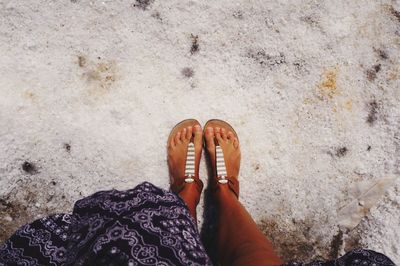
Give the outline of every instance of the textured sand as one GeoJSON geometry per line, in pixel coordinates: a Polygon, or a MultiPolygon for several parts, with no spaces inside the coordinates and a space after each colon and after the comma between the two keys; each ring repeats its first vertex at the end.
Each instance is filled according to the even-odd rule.
{"type": "MultiPolygon", "coordinates": [[[[74,201],[102,189],[128,189],[145,180],[168,189],[165,142],[172,126],[184,118],[196,118],[203,123],[212,118],[226,119],[237,129],[242,144],[241,199],[262,229],[272,240],[284,259],[300,259],[333,258],[354,247],[370,248],[385,253],[400,265],[400,178],[400,62],[400,3],[396,1],[227,1],[182,1],[174,0],[88,1],[84,0],[56,1],[33,0],[25,1],[0,0],[0,241],[4,240],[21,224],[49,213],[71,211],[74,201]],[[343,226],[343,211],[356,212],[350,226],[343,226]]],[[[204,160],[201,167],[202,177],[207,178],[204,160]]]]}

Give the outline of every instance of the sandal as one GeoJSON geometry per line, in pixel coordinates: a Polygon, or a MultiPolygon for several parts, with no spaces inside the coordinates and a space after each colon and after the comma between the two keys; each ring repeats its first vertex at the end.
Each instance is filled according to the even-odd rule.
{"type": "MultiPolygon", "coordinates": [[[[169,164],[170,176],[170,190],[178,195],[181,192],[187,183],[196,183],[196,189],[198,193],[198,200],[203,188],[203,183],[196,172],[195,157],[195,153],[194,136],[195,132],[193,130],[192,136],[188,144],[186,152],[186,158],[184,176],[180,177],[175,177],[171,175],[172,170],[169,164]]],[[[169,147],[172,139],[176,134],[176,133],[180,131],[184,128],[191,126],[194,128],[195,125],[201,125],[198,121],[194,119],[188,119],[182,121],[175,126],[171,131],[170,136],[169,134],[167,146],[169,147]]]]}
{"type": "MultiPolygon", "coordinates": [[[[238,199],[239,195],[239,182],[237,177],[228,175],[226,168],[225,160],[223,150],[219,143],[214,135],[215,151],[216,156],[215,161],[215,170],[214,174],[216,178],[212,178],[210,183],[212,191],[218,190],[221,186],[228,185],[229,189],[235,194],[238,199]]],[[[208,121],[204,127],[203,135],[205,136],[206,132],[205,132],[208,127],[216,128],[215,127],[223,128],[229,132],[230,130],[234,135],[234,137],[238,139],[237,133],[236,132],[231,125],[224,121],[216,119],[213,119],[208,121]]]]}

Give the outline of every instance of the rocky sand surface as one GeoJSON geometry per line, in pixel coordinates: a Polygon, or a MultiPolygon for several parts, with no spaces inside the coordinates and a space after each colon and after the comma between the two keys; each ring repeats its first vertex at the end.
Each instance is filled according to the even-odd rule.
{"type": "MultiPolygon", "coordinates": [[[[202,124],[212,118],[225,119],[236,128],[242,145],[241,200],[284,258],[305,260],[334,258],[355,247],[363,247],[385,253],[400,265],[400,106],[400,1],[375,1],[319,1],[307,0],[289,1],[223,0],[219,1],[137,0],[102,1],[72,0],[68,1],[36,0],[22,1],[0,0],[0,243],[21,225],[48,214],[71,211],[75,200],[100,190],[130,188],[145,180],[168,189],[168,174],[166,160],[166,140],[172,126],[186,118],[197,118],[202,124]]],[[[207,179],[206,163],[202,160],[201,177],[207,179]]]]}

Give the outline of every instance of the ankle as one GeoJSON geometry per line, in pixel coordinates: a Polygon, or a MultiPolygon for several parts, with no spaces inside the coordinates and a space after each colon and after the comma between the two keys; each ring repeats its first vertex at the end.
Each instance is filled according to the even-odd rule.
{"type": "Polygon", "coordinates": [[[198,203],[200,199],[200,194],[197,187],[195,183],[187,183],[183,189],[178,194],[188,206],[190,208],[196,208],[198,203]]]}
{"type": "Polygon", "coordinates": [[[228,186],[229,185],[217,185],[214,189],[213,194],[212,192],[213,197],[217,203],[226,204],[229,202],[236,201],[238,201],[238,197],[236,195],[228,186]]]}
{"type": "Polygon", "coordinates": [[[212,189],[215,196],[219,197],[223,197],[232,196],[236,198],[237,201],[239,197],[239,182],[237,178],[235,177],[226,177],[224,178],[215,178],[212,183],[212,189]]]}

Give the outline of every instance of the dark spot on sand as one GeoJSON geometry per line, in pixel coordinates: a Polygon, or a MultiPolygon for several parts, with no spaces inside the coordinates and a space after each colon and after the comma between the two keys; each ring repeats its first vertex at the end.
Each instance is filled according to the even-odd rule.
{"type": "Polygon", "coordinates": [[[133,4],[133,8],[134,7],[144,10],[147,10],[150,5],[155,1],[153,0],[136,0],[137,1],[133,4]]]}
{"type": "Polygon", "coordinates": [[[193,69],[189,67],[186,67],[182,69],[181,72],[184,77],[189,78],[190,78],[194,76],[194,71],[193,69]]]}
{"type": "Polygon", "coordinates": [[[85,70],[82,76],[86,81],[92,85],[88,87],[88,92],[90,96],[98,97],[107,93],[117,79],[118,78],[117,67],[117,63],[113,60],[106,60],[99,57],[95,57],[99,60],[93,61],[88,59],[85,61],[84,70],[85,70]]]}
{"type": "Polygon", "coordinates": [[[109,75],[105,77],[105,81],[110,82],[108,81],[114,82],[115,81],[115,77],[111,75],[109,75]]]}
{"type": "Polygon", "coordinates": [[[301,261],[308,260],[312,259],[313,255],[315,255],[315,249],[317,246],[310,238],[310,231],[312,225],[310,221],[296,221],[296,226],[273,220],[267,219],[263,219],[258,225],[260,229],[271,241],[276,248],[276,253],[287,260],[297,260],[301,261]]]}
{"type": "Polygon", "coordinates": [[[79,1],[77,0],[70,0],[72,4],[73,3],[77,3],[79,1]]]}
{"type": "Polygon", "coordinates": [[[377,54],[380,59],[385,60],[389,59],[389,56],[385,50],[381,49],[374,48],[375,53],[377,54]]]}
{"type": "Polygon", "coordinates": [[[27,161],[25,161],[22,165],[22,167],[23,171],[24,171],[32,175],[37,174],[38,171],[37,170],[36,166],[34,164],[27,161]]]}
{"type": "Polygon", "coordinates": [[[87,62],[85,57],[83,56],[78,56],[78,64],[80,67],[84,67],[86,65],[86,61],[87,62]]]}
{"type": "Polygon", "coordinates": [[[303,59],[297,59],[292,63],[296,70],[298,72],[302,74],[308,74],[309,72],[309,70],[307,68],[307,64],[305,60],[303,59]]]}
{"type": "Polygon", "coordinates": [[[4,241],[11,236],[11,235],[18,227],[32,219],[31,215],[27,210],[27,203],[22,201],[12,200],[10,194],[0,198],[0,217],[2,221],[2,225],[0,229],[0,243],[4,241]]]}
{"type": "Polygon", "coordinates": [[[366,75],[368,80],[371,81],[375,80],[376,78],[376,72],[374,70],[370,69],[366,70],[366,75]]]}
{"type": "Polygon", "coordinates": [[[317,19],[312,16],[304,16],[299,19],[312,27],[319,27],[319,23],[317,19]]]}
{"type": "Polygon", "coordinates": [[[278,53],[280,54],[269,54],[267,53],[262,49],[259,50],[255,51],[250,51],[247,53],[247,57],[252,59],[262,66],[272,69],[275,67],[279,66],[286,63],[285,55],[281,52],[278,53]]]}
{"type": "Polygon", "coordinates": [[[377,119],[378,111],[379,107],[377,102],[375,101],[377,100],[374,100],[368,103],[369,112],[366,121],[370,126],[374,125],[377,119]]]}
{"type": "Polygon", "coordinates": [[[366,75],[368,80],[370,81],[374,81],[376,79],[377,75],[377,74],[381,69],[381,64],[377,64],[375,65],[371,68],[367,70],[366,71],[366,75]]]}
{"type": "Polygon", "coordinates": [[[71,148],[71,145],[68,143],[64,143],[64,145],[63,145],[65,150],[68,152],[70,152],[71,148]]]}
{"type": "Polygon", "coordinates": [[[243,12],[240,10],[235,11],[233,13],[233,17],[237,19],[241,19],[239,20],[243,19],[243,12]]]}
{"type": "Polygon", "coordinates": [[[336,149],[336,154],[335,152],[336,157],[344,157],[348,152],[348,148],[346,147],[341,147],[336,149]]]}
{"type": "Polygon", "coordinates": [[[271,30],[271,31],[275,31],[277,33],[281,32],[279,30],[275,25],[275,23],[272,17],[268,16],[270,17],[266,17],[264,21],[267,28],[271,30]]]}
{"type": "Polygon", "coordinates": [[[305,61],[303,60],[295,60],[297,61],[293,62],[293,67],[294,65],[297,70],[301,70],[303,67],[303,65],[305,61]]]}
{"type": "Polygon", "coordinates": [[[258,164],[256,164],[254,168],[257,172],[260,168],[260,165],[258,164]]]}
{"type": "Polygon", "coordinates": [[[369,145],[368,144],[367,151],[370,151],[371,150],[371,146],[369,145]]]}
{"type": "Polygon", "coordinates": [[[67,197],[64,195],[62,195],[61,198],[64,199],[67,197]]]}
{"type": "Polygon", "coordinates": [[[334,236],[331,242],[331,246],[330,244],[331,249],[330,254],[331,258],[337,258],[342,245],[343,245],[343,233],[339,228],[338,234],[334,236]]]}
{"type": "Polygon", "coordinates": [[[345,242],[345,246],[344,248],[345,252],[348,252],[352,250],[357,249],[363,246],[361,243],[362,236],[361,238],[362,233],[361,230],[356,228],[355,230],[351,230],[351,231],[347,233],[345,242]]]}
{"type": "Polygon", "coordinates": [[[400,22],[400,11],[399,11],[393,8],[395,7],[391,6],[390,5],[389,10],[392,16],[393,16],[398,20],[396,21],[400,22]]]}
{"type": "Polygon", "coordinates": [[[198,43],[199,38],[198,35],[195,35],[191,34],[191,43],[192,43],[191,45],[190,52],[192,55],[198,52],[200,48],[199,45],[199,41],[198,43]]]}
{"type": "Polygon", "coordinates": [[[11,203],[9,202],[8,201],[8,197],[7,199],[1,198],[0,199],[0,207],[2,204],[2,208],[3,206],[8,208],[11,207],[11,203]]]}
{"type": "Polygon", "coordinates": [[[21,226],[26,223],[31,222],[39,216],[41,217],[50,215],[51,213],[61,212],[70,208],[70,203],[65,200],[61,200],[61,196],[57,188],[52,185],[52,182],[46,183],[38,180],[34,181],[32,180],[27,183],[28,180],[21,180],[16,187],[11,189],[7,193],[0,196],[0,243],[4,242],[7,239],[21,226]],[[50,201],[50,200],[58,204],[47,205],[43,203],[50,201]]]}
{"type": "Polygon", "coordinates": [[[160,12],[156,11],[157,12],[154,12],[151,16],[156,19],[160,21],[162,21],[162,18],[160,12]]]}

